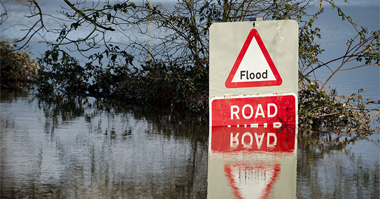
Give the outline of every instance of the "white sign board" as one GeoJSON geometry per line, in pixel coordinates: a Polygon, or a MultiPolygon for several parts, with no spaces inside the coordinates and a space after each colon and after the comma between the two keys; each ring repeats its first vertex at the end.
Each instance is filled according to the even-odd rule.
{"type": "Polygon", "coordinates": [[[270,94],[286,94],[290,93],[297,94],[298,88],[298,23],[293,20],[281,20],[277,21],[234,22],[226,23],[213,23],[210,29],[210,52],[209,91],[210,99],[214,97],[224,97],[241,95],[270,94]]]}
{"type": "Polygon", "coordinates": [[[210,115],[209,160],[208,165],[208,198],[296,198],[296,192],[297,136],[298,53],[298,23],[293,20],[283,20],[279,21],[264,21],[220,23],[213,24],[210,29],[209,87],[210,115]]]}

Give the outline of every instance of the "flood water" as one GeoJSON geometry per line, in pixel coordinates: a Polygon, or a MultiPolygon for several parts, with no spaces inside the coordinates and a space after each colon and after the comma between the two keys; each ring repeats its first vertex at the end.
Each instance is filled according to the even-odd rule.
{"type": "Polygon", "coordinates": [[[45,198],[110,198],[114,197],[131,198],[206,198],[207,186],[207,126],[181,120],[172,115],[166,115],[139,108],[130,107],[120,108],[114,107],[110,108],[91,99],[77,100],[73,102],[65,101],[52,103],[23,94],[7,94],[1,93],[1,99],[0,170],[1,198],[24,198],[28,197],[45,198]]]}
{"type": "Polygon", "coordinates": [[[262,137],[264,141],[260,152],[243,155],[223,153],[223,148],[214,154],[209,154],[209,129],[207,124],[200,123],[196,118],[146,109],[141,107],[112,105],[90,98],[55,101],[39,98],[32,94],[19,92],[2,92],[0,106],[0,194],[1,198],[253,198],[379,198],[380,160],[379,134],[372,135],[369,141],[363,140],[348,146],[343,150],[336,150],[320,153],[312,148],[304,147],[293,148],[296,142],[277,137],[275,141],[271,138],[262,137]],[[268,149],[273,143],[282,144],[282,148],[268,149]]]}

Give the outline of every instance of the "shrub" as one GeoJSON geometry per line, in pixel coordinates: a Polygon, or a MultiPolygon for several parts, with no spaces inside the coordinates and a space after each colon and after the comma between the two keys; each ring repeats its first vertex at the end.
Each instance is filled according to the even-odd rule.
{"type": "Polygon", "coordinates": [[[37,77],[37,73],[38,67],[33,60],[27,53],[16,50],[14,46],[10,43],[4,42],[0,42],[0,70],[1,74],[0,78],[1,88],[4,89],[11,89],[28,87],[32,86],[37,77]]]}

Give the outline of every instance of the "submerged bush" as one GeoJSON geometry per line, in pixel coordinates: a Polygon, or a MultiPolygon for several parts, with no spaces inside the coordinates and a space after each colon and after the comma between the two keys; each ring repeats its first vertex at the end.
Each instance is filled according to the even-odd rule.
{"type": "Polygon", "coordinates": [[[299,131],[298,135],[299,143],[299,147],[306,149],[312,148],[313,150],[318,149],[318,153],[322,154],[327,153],[332,150],[344,150],[347,145],[362,139],[366,139],[375,132],[379,127],[380,117],[380,112],[378,108],[370,109],[366,105],[379,103],[363,98],[362,95],[363,89],[359,89],[357,93],[354,93],[349,96],[344,96],[338,95],[335,89],[328,91],[320,87],[317,82],[312,82],[308,84],[301,84],[299,92],[299,131]],[[371,122],[377,122],[376,126],[371,122]]]}
{"type": "Polygon", "coordinates": [[[338,95],[335,89],[330,92],[320,88],[318,83],[313,82],[306,87],[299,91],[299,122],[302,127],[306,127],[314,130],[323,128],[327,129],[332,128],[336,130],[341,130],[347,127],[357,130],[368,131],[372,117],[371,118],[370,110],[365,109],[366,101],[360,94],[364,90],[360,89],[357,93],[353,93],[351,96],[345,97],[338,95]]]}
{"type": "Polygon", "coordinates": [[[151,106],[156,106],[173,110],[189,110],[203,115],[207,115],[208,85],[208,70],[204,67],[181,66],[174,63],[166,63],[160,62],[156,63],[148,62],[138,68],[126,65],[117,67],[113,61],[104,66],[98,66],[91,62],[81,66],[79,62],[64,51],[56,49],[46,52],[43,58],[39,59],[39,63],[41,67],[37,84],[39,93],[48,93],[58,95],[86,95],[95,97],[151,106]]]}
{"type": "Polygon", "coordinates": [[[6,89],[11,89],[27,87],[31,87],[36,79],[37,77],[37,73],[38,67],[35,63],[33,59],[26,53],[15,50],[15,48],[12,44],[5,42],[0,42],[0,67],[1,79],[0,77],[1,88],[6,89]]]}
{"type": "Polygon", "coordinates": [[[38,91],[42,93],[48,93],[75,95],[84,95],[88,87],[87,83],[89,74],[79,63],[76,59],[72,57],[64,51],[54,48],[53,50],[45,52],[45,56],[38,61],[39,65],[40,65],[38,81],[37,80],[38,91]]]}
{"type": "Polygon", "coordinates": [[[163,106],[172,109],[183,110],[187,110],[201,114],[205,114],[205,110],[207,109],[208,89],[208,71],[202,67],[180,66],[175,63],[154,63],[149,62],[142,66],[142,69],[134,73],[129,75],[127,80],[123,86],[122,89],[116,92],[118,98],[126,98],[130,100],[137,100],[152,105],[163,106]]]}

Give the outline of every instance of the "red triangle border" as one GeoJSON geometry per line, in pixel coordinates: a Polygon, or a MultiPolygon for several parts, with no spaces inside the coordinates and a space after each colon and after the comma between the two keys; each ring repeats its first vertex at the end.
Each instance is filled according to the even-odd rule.
{"type": "Polygon", "coordinates": [[[278,86],[282,84],[282,79],[275,66],[262,40],[257,30],[256,29],[252,29],[248,35],[246,40],[234,64],[230,73],[226,80],[225,85],[228,88],[234,88],[253,87],[274,86],[278,86]],[[245,82],[232,82],[233,78],[237,71],[240,65],[253,38],[254,36],[268,64],[274,75],[276,80],[261,81],[245,82]]]}

